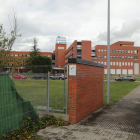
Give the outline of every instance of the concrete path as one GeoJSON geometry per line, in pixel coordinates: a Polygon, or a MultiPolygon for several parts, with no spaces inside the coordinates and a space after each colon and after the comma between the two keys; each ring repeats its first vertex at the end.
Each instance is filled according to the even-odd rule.
{"type": "Polygon", "coordinates": [[[114,105],[115,106],[103,108],[95,112],[80,122],[76,124],[61,127],[51,126],[41,130],[36,135],[44,140],[140,140],[140,86],[139,86],[118,102],[114,105]]]}

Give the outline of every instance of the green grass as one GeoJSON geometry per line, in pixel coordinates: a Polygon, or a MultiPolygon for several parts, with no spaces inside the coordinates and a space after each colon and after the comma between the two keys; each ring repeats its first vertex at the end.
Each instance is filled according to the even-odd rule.
{"type": "MultiPolygon", "coordinates": [[[[34,107],[35,106],[46,106],[46,100],[47,86],[47,82],[46,80],[42,80],[20,79],[15,79],[12,81],[14,81],[16,88],[19,94],[26,100],[30,100],[34,107]]],[[[111,82],[110,85],[110,105],[114,104],[116,102],[134,89],[139,85],[140,85],[140,83],[132,82],[111,82]]],[[[63,99],[64,85],[64,81],[62,80],[50,80],[50,106],[56,109],[62,110],[63,108],[63,99]]],[[[108,82],[104,82],[104,104],[106,104],[107,83],[108,82]]],[[[65,92],[66,90],[66,85],[67,85],[65,80],[65,92]]],[[[65,96],[66,98],[66,93],[65,96]]]]}
{"type": "MultiPolygon", "coordinates": [[[[45,80],[40,80],[22,79],[13,79],[14,82],[17,90],[20,95],[26,100],[30,100],[34,107],[35,106],[46,106],[46,102],[47,86],[47,81],[45,80]]],[[[53,107],[55,109],[63,109],[63,102],[64,84],[64,80],[50,80],[50,107],[53,107]]],[[[65,98],[66,96],[66,85],[67,85],[65,80],[65,98]]]]}
{"type": "MultiPolygon", "coordinates": [[[[113,104],[126,95],[138,86],[140,85],[140,83],[132,82],[110,82],[110,105],[111,105],[113,104]]],[[[107,82],[104,82],[104,104],[108,104],[106,103],[107,99],[106,97],[107,93],[107,82]]]]}

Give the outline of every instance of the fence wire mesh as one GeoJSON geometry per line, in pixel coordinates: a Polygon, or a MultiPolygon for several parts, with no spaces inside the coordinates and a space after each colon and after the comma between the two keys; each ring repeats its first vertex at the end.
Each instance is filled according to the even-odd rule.
{"type": "Polygon", "coordinates": [[[34,71],[34,72],[30,70],[25,72],[23,69],[22,72],[12,72],[13,68],[8,68],[4,71],[0,73],[0,135],[13,129],[20,127],[20,125],[22,121],[24,116],[28,116],[32,118],[34,121],[46,115],[47,115],[47,108],[49,108],[49,111],[56,112],[61,112],[65,113],[66,109],[67,85],[66,67],[64,66],[53,66],[49,76],[48,75],[48,71],[47,73],[48,66],[35,66],[37,67],[33,67],[34,71]],[[48,91],[47,87],[49,87],[49,99],[47,99],[47,91],[48,91]],[[47,72],[39,72],[37,71],[43,69],[47,72]],[[47,106],[47,101],[49,102],[49,106],[47,106]],[[47,86],[48,82],[50,84],[47,86]],[[49,79],[49,82],[46,80],[49,79]]]}

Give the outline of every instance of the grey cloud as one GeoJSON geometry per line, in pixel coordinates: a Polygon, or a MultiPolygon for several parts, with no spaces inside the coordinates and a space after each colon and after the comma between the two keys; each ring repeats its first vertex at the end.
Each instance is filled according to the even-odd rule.
{"type": "MultiPolygon", "coordinates": [[[[113,43],[115,41],[124,41],[122,40],[127,41],[135,41],[135,38],[133,38],[134,35],[138,33],[140,33],[140,20],[132,20],[124,22],[121,29],[119,31],[116,26],[116,29],[115,26],[112,30],[111,28],[110,35],[111,43],[113,43]]],[[[107,32],[102,32],[104,33],[100,33],[97,38],[98,42],[103,41],[101,42],[106,42],[107,40],[107,32]]]]}
{"type": "MultiPolygon", "coordinates": [[[[0,5],[0,15],[2,16],[1,21],[4,25],[8,31],[9,24],[5,17],[12,11],[13,6],[16,12],[17,12],[20,31],[23,37],[17,38],[13,47],[13,50],[19,50],[26,51],[30,50],[32,43],[32,39],[36,36],[39,40],[38,44],[41,51],[53,51],[55,47],[55,40],[58,35],[67,37],[67,47],[75,40],[89,40],[93,39],[93,44],[97,45],[98,44],[107,44],[107,35],[106,31],[107,15],[107,1],[103,0],[87,0],[89,1],[81,0],[22,0],[0,0],[4,5],[0,5]]],[[[112,18],[114,25],[111,25],[111,41],[125,40],[132,40],[137,42],[137,44],[140,42],[136,41],[139,39],[139,19],[139,15],[135,13],[140,13],[140,9],[138,5],[140,1],[136,2],[133,0],[119,0],[111,2],[111,10],[112,18]],[[129,8],[127,7],[131,7],[131,11],[129,8]],[[120,24],[120,20],[122,23],[124,24],[120,24]],[[122,11],[125,9],[125,12],[122,11]]]]}

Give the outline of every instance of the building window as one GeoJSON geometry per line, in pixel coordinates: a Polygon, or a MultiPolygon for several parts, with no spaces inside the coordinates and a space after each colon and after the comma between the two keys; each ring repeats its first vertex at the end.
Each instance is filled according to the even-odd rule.
{"type": "Polygon", "coordinates": [[[117,67],[118,66],[118,62],[116,62],[117,67]]]}
{"type": "Polygon", "coordinates": [[[110,59],[112,59],[112,56],[110,56],[110,59]]]}
{"type": "Polygon", "coordinates": [[[127,56],[125,56],[125,59],[127,59],[127,56]]]}
{"type": "Polygon", "coordinates": [[[130,50],[128,50],[128,53],[130,53],[130,50]]]}
{"type": "Polygon", "coordinates": [[[112,65],[112,62],[110,62],[110,65],[112,65]]]}
{"type": "Polygon", "coordinates": [[[100,62],[101,61],[97,62],[100,63],[100,62]]]}
{"type": "Polygon", "coordinates": [[[133,53],[133,50],[131,50],[131,53],[133,53]]]}
{"type": "Polygon", "coordinates": [[[112,49],[110,51],[112,54],[112,49]]]}
{"type": "Polygon", "coordinates": [[[115,59],[115,56],[113,56],[113,59],[115,59]]]}
{"type": "Polygon", "coordinates": [[[106,65],[106,62],[104,62],[104,65],[106,65]]]}
{"type": "Polygon", "coordinates": [[[134,50],[134,54],[138,54],[138,50],[134,50]]]}
{"type": "Polygon", "coordinates": [[[100,63],[103,64],[103,62],[100,63]]]}
{"type": "Polygon", "coordinates": [[[121,59],[121,56],[119,56],[119,59],[121,59]]]}
{"type": "Polygon", "coordinates": [[[113,50],[113,53],[115,53],[115,50],[113,50]]]}
{"type": "Polygon", "coordinates": [[[118,50],[116,50],[116,53],[118,53],[118,50]]]}
{"type": "Polygon", "coordinates": [[[127,53],[127,50],[125,50],[125,53],[127,53]]]}
{"type": "Polygon", "coordinates": [[[124,56],[122,56],[122,59],[124,59],[124,56]]]}
{"type": "Polygon", "coordinates": [[[100,49],[98,49],[98,52],[100,52],[100,49]]]}
{"type": "Polygon", "coordinates": [[[121,53],[121,50],[119,50],[119,53],[121,53]]]}
{"type": "Polygon", "coordinates": [[[100,59],[100,55],[99,54],[98,59],[100,59]]]}
{"type": "Polygon", "coordinates": [[[115,62],[113,62],[113,65],[115,65],[115,62]]]}
{"type": "Polygon", "coordinates": [[[118,56],[116,56],[116,59],[118,59],[118,56]]]}
{"type": "Polygon", "coordinates": [[[77,45],[77,49],[81,50],[81,45],[77,45]]]}
{"type": "Polygon", "coordinates": [[[121,66],[121,62],[119,62],[119,66],[121,66]]]}
{"type": "Polygon", "coordinates": [[[130,62],[128,62],[128,66],[130,66],[130,62]]]}
{"type": "Polygon", "coordinates": [[[125,62],[125,66],[127,66],[127,62],[125,62]]]}
{"type": "Polygon", "coordinates": [[[124,66],[124,62],[122,62],[122,66],[124,66]]]}
{"type": "Polygon", "coordinates": [[[131,62],[131,66],[133,66],[133,62],[131,62]]]}
{"type": "Polygon", "coordinates": [[[130,56],[128,56],[128,60],[130,60],[130,56]]]}
{"type": "Polygon", "coordinates": [[[105,55],[104,58],[105,59],[108,57],[105,55]]]}
{"type": "Polygon", "coordinates": [[[138,60],[138,56],[134,56],[134,60],[138,60]]]}
{"type": "Polygon", "coordinates": [[[101,59],[103,59],[103,55],[102,54],[101,59]]]}
{"type": "Polygon", "coordinates": [[[131,60],[133,60],[133,56],[131,56],[131,60]]]}
{"type": "Polygon", "coordinates": [[[78,52],[77,50],[77,56],[81,56],[81,52],[78,52]]]}
{"type": "Polygon", "coordinates": [[[103,49],[101,49],[102,54],[103,53],[103,49]]]}
{"type": "Polygon", "coordinates": [[[105,48],[104,52],[106,53],[107,51],[105,48]]]}

